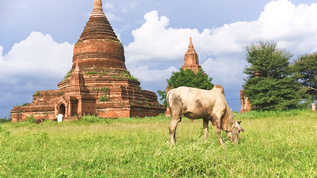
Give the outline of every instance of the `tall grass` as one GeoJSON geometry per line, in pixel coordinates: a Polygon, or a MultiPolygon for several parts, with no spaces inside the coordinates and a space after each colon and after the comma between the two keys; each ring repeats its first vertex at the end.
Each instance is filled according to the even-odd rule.
{"type": "Polygon", "coordinates": [[[214,177],[218,176],[231,177],[317,177],[317,121],[316,114],[310,111],[297,110],[284,112],[251,112],[243,114],[235,114],[236,120],[242,120],[241,124],[246,132],[240,134],[239,144],[232,144],[227,138],[225,133],[221,134],[226,144],[219,145],[215,131],[211,125],[207,143],[203,142],[202,120],[192,122],[185,118],[177,127],[177,143],[174,147],[169,144],[169,138],[168,127],[170,119],[163,116],[142,118],[97,119],[91,116],[86,117],[79,121],[58,123],[49,121],[36,125],[25,122],[16,124],[8,123],[0,124],[0,177],[108,177],[214,177]]]}
{"type": "Polygon", "coordinates": [[[4,118],[0,118],[0,124],[3,123],[7,122],[11,122],[11,118],[6,116],[4,118]]]}

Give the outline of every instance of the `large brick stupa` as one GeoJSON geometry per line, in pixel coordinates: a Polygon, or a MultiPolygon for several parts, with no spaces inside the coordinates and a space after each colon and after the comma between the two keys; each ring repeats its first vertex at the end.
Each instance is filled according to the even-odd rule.
{"type": "Polygon", "coordinates": [[[165,109],[157,100],[157,95],[153,92],[140,89],[140,82],[132,76],[126,68],[125,63],[124,49],[113,30],[103,11],[101,0],[95,0],[93,11],[78,41],[74,46],[73,61],[72,68],[64,80],[58,83],[58,90],[37,91],[34,95],[32,103],[27,106],[15,106],[11,112],[11,118],[12,122],[16,122],[20,120],[25,120],[28,116],[32,116],[37,119],[54,119],[56,115],[61,114],[65,115],[65,120],[70,120],[77,119],[84,115],[94,115],[100,117],[118,118],[119,117],[134,117],[155,116],[165,111],[165,109]]]}

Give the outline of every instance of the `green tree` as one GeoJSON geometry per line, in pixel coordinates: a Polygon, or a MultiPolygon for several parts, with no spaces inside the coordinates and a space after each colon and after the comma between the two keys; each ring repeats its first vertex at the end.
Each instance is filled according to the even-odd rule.
{"type": "Polygon", "coordinates": [[[314,54],[306,54],[299,56],[297,60],[296,59],[292,65],[296,77],[301,84],[303,88],[301,89],[306,93],[302,96],[304,100],[307,100],[309,104],[317,99],[317,53],[312,53],[314,54]]]}
{"type": "Polygon", "coordinates": [[[276,48],[277,43],[273,42],[266,42],[260,41],[258,45],[251,45],[246,47],[247,56],[246,57],[246,61],[251,65],[245,68],[244,73],[248,76],[245,80],[245,84],[243,86],[245,90],[244,94],[249,98],[250,103],[254,109],[264,110],[283,109],[289,109],[294,108],[298,106],[300,96],[298,92],[299,84],[296,80],[290,67],[289,60],[292,56],[292,55],[284,50],[280,50],[276,48]]]}
{"type": "MultiPolygon", "coordinates": [[[[212,89],[214,85],[211,83],[212,79],[213,78],[209,78],[207,74],[206,75],[202,69],[201,69],[195,74],[192,70],[188,69],[185,70],[182,68],[181,67],[179,72],[173,72],[169,80],[167,78],[168,88],[176,88],[181,86],[185,86],[203,89],[212,89]]],[[[163,101],[163,105],[166,106],[167,106],[166,97],[166,91],[163,91],[159,90],[157,91],[160,97],[160,100],[163,101]]]]}

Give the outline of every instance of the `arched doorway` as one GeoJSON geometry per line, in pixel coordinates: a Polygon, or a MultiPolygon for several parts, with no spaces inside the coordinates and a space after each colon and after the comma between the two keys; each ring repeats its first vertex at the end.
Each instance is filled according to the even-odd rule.
{"type": "Polygon", "coordinates": [[[64,104],[60,104],[59,108],[58,109],[59,113],[58,111],[58,114],[62,114],[65,115],[65,109],[66,109],[64,104]]]}

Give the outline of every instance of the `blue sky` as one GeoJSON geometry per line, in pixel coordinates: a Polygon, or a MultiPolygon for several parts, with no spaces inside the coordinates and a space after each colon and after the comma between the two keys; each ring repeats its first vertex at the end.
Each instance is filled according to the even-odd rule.
{"type": "MultiPolygon", "coordinates": [[[[199,58],[200,63],[207,74],[213,78],[213,83],[223,85],[229,106],[236,110],[240,109],[239,93],[243,83],[243,70],[247,64],[245,60],[245,47],[260,40],[268,40],[278,42],[278,47],[292,53],[295,59],[299,54],[317,52],[317,4],[312,0],[280,0],[276,1],[258,0],[228,0],[224,1],[212,0],[199,0],[195,2],[187,0],[160,1],[144,0],[127,1],[103,0],[104,11],[116,33],[125,47],[126,65],[129,71],[140,80],[142,89],[154,91],[166,89],[166,79],[183,65],[183,59],[189,43],[189,37],[193,37],[193,43],[199,58]]],[[[78,39],[88,19],[93,7],[93,0],[45,0],[0,0],[0,117],[8,116],[13,106],[20,105],[32,101],[32,96],[36,91],[57,89],[57,83],[62,80],[71,67],[73,45],[78,39]]]]}

